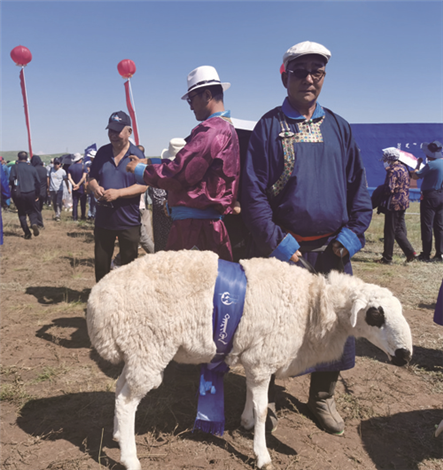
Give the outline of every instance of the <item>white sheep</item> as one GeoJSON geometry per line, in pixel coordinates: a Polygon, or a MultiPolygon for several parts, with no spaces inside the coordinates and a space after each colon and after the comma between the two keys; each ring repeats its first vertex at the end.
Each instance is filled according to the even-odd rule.
{"type": "MultiPolygon", "coordinates": [[[[282,378],[296,375],[317,364],[340,359],[347,336],[364,337],[380,348],[399,365],[405,364],[412,355],[412,340],[409,326],[402,314],[401,304],[388,290],[348,275],[332,272],[327,277],[311,274],[307,270],[272,259],[241,260],[247,279],[244,313],[234,337],[233,349],[226,359],[228,365],[242,364],[245,370],[247,389],[246,403],[240,422],[247,429],[254,427],[254,447],[258,468],[271,468],[271,458],[266,447],[265,430],[268,385],[272,374],[282,378]]],[[[213,297],[218,268],[218,256],[211,252],[181,251],[149,254],[108,274],[92,290],[88,301],[87,322],[89,335],[93,346],[103,358],[114,363],[125,362],[124,368],[117,382],[114,427],[114,438],[120,442],[121,461],[128,470],[140,470],[141,466],[136,453],[134,426],[137,406],[146,393],[161,384],[164,370],[171,361],[190,364],[210,363],[216,352],[212,328],[213,297]]]]}

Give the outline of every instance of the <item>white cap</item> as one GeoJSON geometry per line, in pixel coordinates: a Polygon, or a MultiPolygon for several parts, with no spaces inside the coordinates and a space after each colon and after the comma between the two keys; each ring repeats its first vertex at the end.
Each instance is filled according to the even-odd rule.
{"type": "Polygon", "coordinates": [[[287,50],[283,57],[283,63],[286,71],[287,66],[289,62],[296,59],[301,56],[313,54],[322,56],[326,60],[326,64],[328,62],[331,56],[331,52],[326,48],[322,45],[314,42],[307,41],[296,44],[287,50]]]}

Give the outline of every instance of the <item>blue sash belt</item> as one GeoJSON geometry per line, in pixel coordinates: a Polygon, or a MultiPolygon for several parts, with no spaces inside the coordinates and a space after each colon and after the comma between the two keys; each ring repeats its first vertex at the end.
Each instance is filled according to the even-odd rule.
{"type": "Polygon", "coordinates": [[[213,300],[214,307],[213,316],[213,337],[217,350],[216,354],[210,364],[202,364],[199,391],[198,410],[194,428],[217,435],[223,435],[225,422],[224,413],[224,397],[223,382],[224,374],[230,369],[223,360],[232,348],[233,338],[243,313],[246,287],[246,277],[242,267],[238,264],[219,259],[218,264],[218,273],[213,300]]]}
{"type": "Polygon", "coordinates": [[[173,221],[179,220],[190,219],[222,219],[223,215],[219,212],[212,208],[204,209],[204,210],[182,206],[175,206],[169,208],[171,217],[173,221]]]}

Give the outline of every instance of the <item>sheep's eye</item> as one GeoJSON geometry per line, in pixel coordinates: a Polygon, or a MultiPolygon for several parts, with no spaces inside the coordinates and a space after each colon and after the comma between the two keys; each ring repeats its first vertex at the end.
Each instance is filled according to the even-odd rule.
{"type": "Polygon", "coordinates": [[[385,321],[385,317],[383,308],[381,306],[377,308],[375,307],[370,307],[366,313],[366,321],[368,325],[373,326],[379,327],[379,328],[384,325],[385,321]]]}

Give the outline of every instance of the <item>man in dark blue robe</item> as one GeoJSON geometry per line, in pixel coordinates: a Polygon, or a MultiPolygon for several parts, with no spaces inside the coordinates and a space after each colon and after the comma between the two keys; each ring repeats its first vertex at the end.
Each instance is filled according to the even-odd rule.
{"type": "MultiPolygon", "coordinates": [[[[253,237],[249,256],[273,256],[283,261],[298,263],[301,257],[307,259],[319,273],[327,273],[335,268],[352,274],[350,258],[365,245],[364,233],[371,221],[372,207],[367,187],[364,167],[348,122],[317,102],[326,74],[325,68],[331,54],[323,45],[307,41],[292,46],[283,56],[284,71],[280,77],[288,93],[282,105],[266,113],[258,122],[250,139],[241,179],[241,203],[243,218],[253,237]]],[[[322,428],[333,434],[343,434],[344,422],[335,408],[334,393],[340,370],[352,368],[355,362],[355,341],[349,337],[341,361],[317,366],[312,372],[308,406],[322,428]]],[[[273,382],[270,384],[270,409],[275,410],[273,394],[273,382]]]]}

